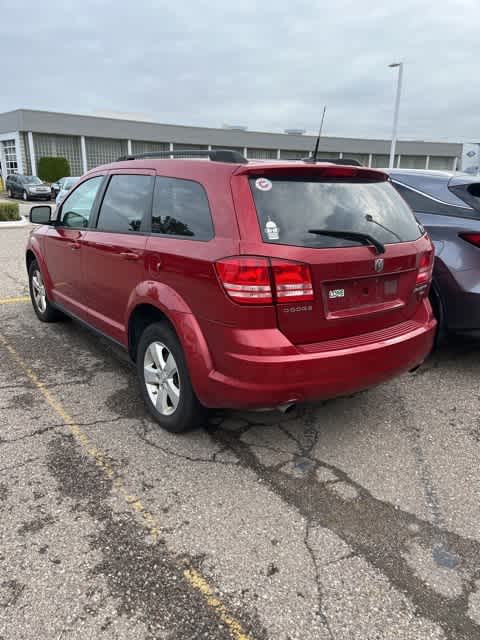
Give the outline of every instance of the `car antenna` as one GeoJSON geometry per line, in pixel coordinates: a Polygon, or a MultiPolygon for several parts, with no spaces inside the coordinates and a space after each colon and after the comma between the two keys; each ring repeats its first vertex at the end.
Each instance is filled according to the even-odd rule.
{"type": "Polygon", "coordinates": [[[312,157],[307,159],[308,162],[315,163],[317,159],[319,144],[322,132],[323,126],[326,110],[326,106],[325,104],[323,111],[319,130],[314,149],[312,157]]]}

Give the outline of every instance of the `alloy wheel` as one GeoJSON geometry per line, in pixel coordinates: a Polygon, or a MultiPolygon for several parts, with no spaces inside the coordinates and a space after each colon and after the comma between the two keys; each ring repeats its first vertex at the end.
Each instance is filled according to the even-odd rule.
{"type": "Polygon", "coordinates": [[[167,416],[173,415],[179,404],[181,391],[180,384],[180,378],[177,364],[173,355],[169,348],[161,342],[156,341],[151,343],[145,351],[144,362],[144,380],[150,400],[160,414],[167,416]]]}
{"type": "Polygon", "coordinates": [[[38,310],[42,313],[45,313],[47,304],[46,294],[42,276],[39,270],[35,270],[32,275],[32,288],[34,300],[38,310]]]}

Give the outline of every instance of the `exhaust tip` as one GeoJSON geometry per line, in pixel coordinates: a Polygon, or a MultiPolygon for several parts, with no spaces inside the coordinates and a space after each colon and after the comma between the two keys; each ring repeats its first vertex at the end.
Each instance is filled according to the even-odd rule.
{"type": "Polygon", "coordinates": [[[291,403],[287,403],[280,405],[277,406],[276,409],[277,410],[284,414],[290,413],[290,412],[294,410],[296,406],[296,402],[289,402],[291,403]]]}

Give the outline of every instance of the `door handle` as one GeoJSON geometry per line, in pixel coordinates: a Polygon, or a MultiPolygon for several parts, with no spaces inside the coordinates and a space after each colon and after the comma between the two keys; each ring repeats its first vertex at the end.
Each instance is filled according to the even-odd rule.
{"type": "Polygon", "coordinates": [[[140,259],[140,255],[136,253],[132,252],[122,252],[119,254],[123,259],[133,261],[140,259]]]}
{"type": "Polygon", "coordinates": [[[78,250],[82,247],[81,246],[79,243],[73,242],[71,243],[70,244],[70,248],[72,251],[74,250],[78,250]]]}

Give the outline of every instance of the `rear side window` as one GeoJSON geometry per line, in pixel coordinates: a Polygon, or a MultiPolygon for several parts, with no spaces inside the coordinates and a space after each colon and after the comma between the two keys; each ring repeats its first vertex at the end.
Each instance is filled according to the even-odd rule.
{"type": "Polygon", "coordinates": [[[305,247],[330,247],[359,246],[356,241],[318,235],[308,233],[310,229],[364,233],[371,235],[383,243],[395,243],[417,240],[422,233],[411,211],[389,182],[329,181],[310,179],[278,179],[252,178],[250,184],[255,202],[263,240],[270,243],[291,245],[305,247]]]}
{"type": "Polygon", "coordinates": [[[410,186],[447,204],[451,204],[455,206],[461,206],[464,204],[448,189],[448,184],[451,174],[433,173],[430,175],[419,172],[420,173],[402,173],[392,174],[392,180],[397,180],[406,186],[410,186]]]}
{"type": "Polygon", "coordinates": [[[207,241],[214,237],[214,233],[209,203],[204,188],[199,183],[189,180],[161,177],[157,177],[156,181],[152,213],[152,233],[164,235],[177,236],[194,240],[207,241]]]}
{"type": "Polygon", "coordinates": [[[120,233],[137,232],[144,230],[144,226],[147,222],[151,208],[154,177],[143,175],[122,175],[112,175],[108,186],[100,210],[97,226],[98,230],[120,233]]]}
{"type": "Polygon", "coordinates": [[[477,212],[480,212],[480,183],[473,182],[468,184],[455,184],[449,187],[452,192],[453,192],[460,198],[477,212]]]}
{"type": "Polygon", "coordinates": [[[404,185],[394,182],[393,183],[399,194],[404,198],[413,211],[420,213],[427,213],[441,215],[463,217],[471,217],[472,212],[471,209],[464,206],[456,206],[435,200],[433,198],[413,190],[404,185]]]}

